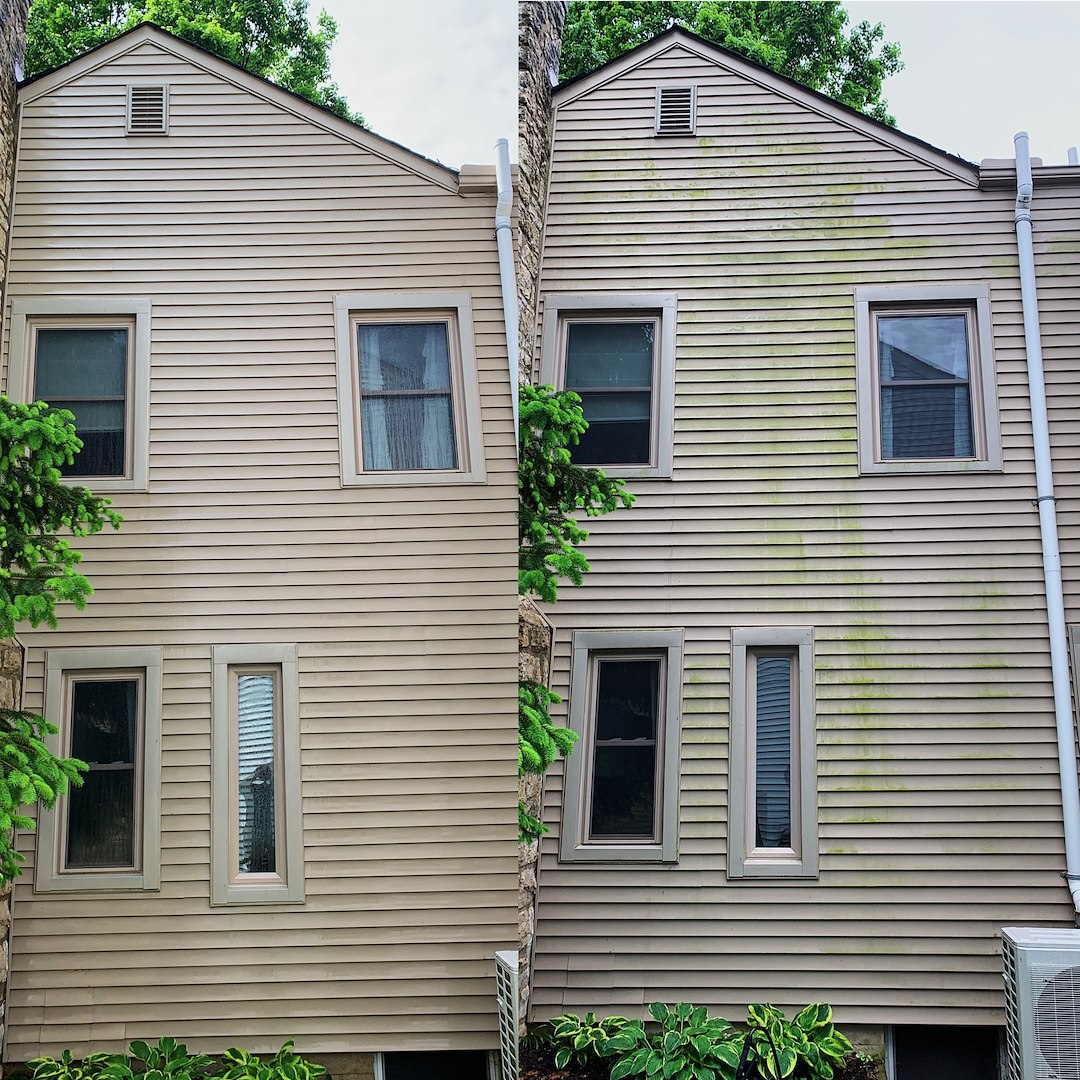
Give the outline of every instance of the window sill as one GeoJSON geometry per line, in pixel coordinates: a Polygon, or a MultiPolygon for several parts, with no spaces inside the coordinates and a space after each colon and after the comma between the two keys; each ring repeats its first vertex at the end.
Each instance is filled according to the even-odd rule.
{"type": "Polygon", "coordinates": [[[661,845],[613,845],[590,844],[563,847],[558,860],[563,863],[573,862],[604,863],[650,863],[675,865],[678,861],[677,853],[673,851],[665,852],[661,845]]]}
{"type": "Polygon", "coordinates": [[[429,486],[478,485],[486,485],[486,472],[482,469],[475,469],[467,472],[426,470],[374,472],[342,475],[341,487],[429,486]]]}
{"type": "Polygon", "coordinates": [[[910,475],[919,474],[936,475],[977,472],[982,473],[1003,473],[1003,466],[1000,460],[953,459],[912,459],[910,460],[880,461],[860,465],[860,475],[905,474],[910,475]]]}
{"type": "Polygon", "coordinates": [[[160,891],[160,883],[143,873],[121,873],[53,874],[36,871],[33,886],[35,893],[54,893],[67,892],[80,893],[89,891],[100,892],[160,891]]]}

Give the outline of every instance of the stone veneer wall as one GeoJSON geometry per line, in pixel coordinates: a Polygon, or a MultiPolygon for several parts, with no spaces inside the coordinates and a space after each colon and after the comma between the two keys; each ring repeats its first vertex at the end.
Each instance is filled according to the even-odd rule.
{"type": "MultiPolygon", "coordinates": [[[[534,936],[539,844],[522,842],[519,846],[519,891],[518,906],[520,999],[522,1030],[523,1034],[530,993],[530,974],[534,936]]],[[[551,626],[529,598],[521,598],[519,605],[519,678],[544,683],[548,681],[550,662],[551,626]]],[[[520,796],[529,813],[539,817],[541,806],[542,776],[526,775],[520,781],[520,796]]]]}
{"type": "Polygon", "coordinates": [[[568,4],[559,0],[537,0],[519,4],[519,119],[517,204],[517,280],[519,305],[520,381],[531,382],[535,338],[537,293],[541,244],[549,171],[551,87],[557,82],[562,35],[568,4]]]}
{"type": "MultiPolygon", "coordinates": [[[[16,79],[21,70],[27,12],[29,0],[0,0],[0,301],[3,297],[6,278],[6,258],[13,183],[16,127],[16,79]]],[[[0,708],[18,708],[21,702],[22,652],[17,642],[0,640],[0,708]]],[[[10,918],[9,890],[0,891],[0,1046],[4,1037],[10,918]]]]}

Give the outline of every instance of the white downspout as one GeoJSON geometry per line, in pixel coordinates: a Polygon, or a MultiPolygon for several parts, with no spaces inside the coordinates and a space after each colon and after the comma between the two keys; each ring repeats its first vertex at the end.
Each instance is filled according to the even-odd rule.
{"type": "Polygon", "coordinates": [[[515,271],[511,220],[512,190],[508,140],[502,137],[495,145],[496,157],[497,201],[495,223],[498,252],[512,402],[515,452],[517,452],[519,433],[518,387],[519,379],[519,311],[515,271]]]}
{"type": "Polygon", "coordinates": [[[1076,924],[1080,927],[1080,802],[1063,591],[1041,343],[1030,208],[1034,191],[1027,132],[1015,134],[1017,185],[1015,212],[1026,354],[1031,405],[1038,506],[1047,609],[1066,854],[1066,877],[1076,913],[1076,924]]]}

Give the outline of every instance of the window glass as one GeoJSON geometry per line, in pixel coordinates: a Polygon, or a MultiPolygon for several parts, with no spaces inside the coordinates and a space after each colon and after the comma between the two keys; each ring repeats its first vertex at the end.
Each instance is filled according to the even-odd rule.
{"type": "Polygon", "coordinates": [[[239,674],[237,678],[238,718],[238,759],[239,873],[273,873],[277,871],[275,814],[277,738],[275,718],[275,677],[268,673],[239,674]]]}
{"type": "Polygon", "coordinates": [[[74,327],[42,326],[37,328],[33,396],[55,407],[69,409],[75,416],[75,426],[84,446],[72,465],[60,468],[64,476],[124,476],[126,468],[126,429],[129,343],[129,329],[122,327],[74,327]]]}
{"type": "Polygon", "coordinates": [[[67,801],[65,866],[69,869],[135,868],[138,738],[139,680],[135,678],[70,680],[70,755],[89,763],[82,787],[71,787],[67,801]]]}
{"type": "Polygon", "coordinates": [[[880,387],[881,453],[883,460],[931,458],[965,458],[975,456],[970,384],[968,318],[964,313],[880,314],[876,320],[880,387]]]}
{"type": "Polygon", "coordinates": [[[595,733],[590,820],[590,839],[639,838],[654,839],[656,822],[658,745],[657,736],[660,714],[661,660],[657,657],[639,659],[599,658],[596,665],[595,733]]]}
{"type": "Polygon", "coordinates": [[[448,324],[444,321],[418,324],[358,324],[358,340],[363,470],[368,471],[435,470],[457,469],[458,461],[453,406],[448,324]]]}
{"type": "Polygon", "coordinates": [[[652,408],[657,321],[649,320],[570,321],[566,329],[565,388],[577,392],[582,400],[582,408],[589,427],[572,453],[574,462],[587,465],[617,464],[622,465],[648,464],[652,457],[652,408]]]}
{"type": "Polygon", "coordinates": [[[383,1080],[465,1080],[487,1080],[489,1075],[486,1051],[450,1051],[432,1052],[402,1051],[383,1054],[383,1080]]]}
{"type": "Polygon", "coordinates": [[[754,656],[755,679],[756,752],[755,759],[755,848],[792,848],[791,816],[792,706],[792,656],[754,656]]]}

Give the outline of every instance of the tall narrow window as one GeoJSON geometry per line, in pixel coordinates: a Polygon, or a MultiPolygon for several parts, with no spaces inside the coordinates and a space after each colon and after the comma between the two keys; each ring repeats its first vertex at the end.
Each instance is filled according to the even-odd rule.
{"type": "Polygon", "coordinates": [[[572,684],[570,694],[570,727],[580,735],[580,745],[567,760],[567,777],[560,857],[567,861],[600,861],[611,860],[675,862],[677,849],[682,633],[676,630],[578,631],[574,635],[572,684]]]}
{"type": "Polygon", "coordinates": [[[662,795],[662,763],[658,738],[663,709],[664,655],[616,655],[595,654],[594,659],[595,700],[593,706],[595,733],[591,742],[592,752],[588,839],[593,840],[658,842],[659,811],[662,795]]]}
{"type": "Polygon", "coordinates": [[[364,471],[454,470],[458,465],[450,344],[452,338],[449,318],[430,321],[361,322],[357,325],[358,347],[361,447],[361,458],[364,471]]]}
{"type": "Polygon", "coordinates": [[[234,824],[234,833],[237,843],[235,862],[237,878],[249,875],[273,875],[276,880],[280,861],[277,823],[282,819],[277,805],[281,791],[280,668],[230,668],[230,704],[235,705],[236,788],[235,792],[238,819],[234,824]]]}
{"type": "Polygon", "coordinates": [[[813,709],[812,633],[791,627],[733,631],[732,644],[729,835],[729,877],[776,876],[815,876],[817,863],[816,784],[816,756],[813,709]]]}
{"type": "Polygon", "coordinates": [[[50,749],[88,763],[82,786],[72,786],[53,813],[40,816],[33,888],[39,892],[96,890],[157,889],[160,875],[160,794],[161,650],[154,648],[102,648],[94,649],[50,649],[47,654],[43,716],[59,730],[49,740],[50,749]]]}
{"type": "Polygon", "coordinates": [[[214,808],[212,864],[213,903],[291,903],[303,901],[303,858],[300,801],[299,747],[295,650],[289,646],[221,646],[214,649],[214,697],[212,783],[214,808]]]}
{"type": "Polygon", "coordinates": [[[61,871],[110,870],[139,871],[141,859],[140,830],[144,673],[131,671],[69,674],[66,689],[67,752],[90,766],[81,787],[73,787],[67,798],[64,819],[65,837],[61,871]]]}
{"type": "Polygon", "coordinates": [[[61,467],[62,475],[76,477],[123,477],[129,473],[130,452],[130,393],[132,330],[131,324],[93,323],[83,324],[34,322],[33,327],[33,398],[73,412],[77,432],[84,446],[71,465],[61,467]]]}

